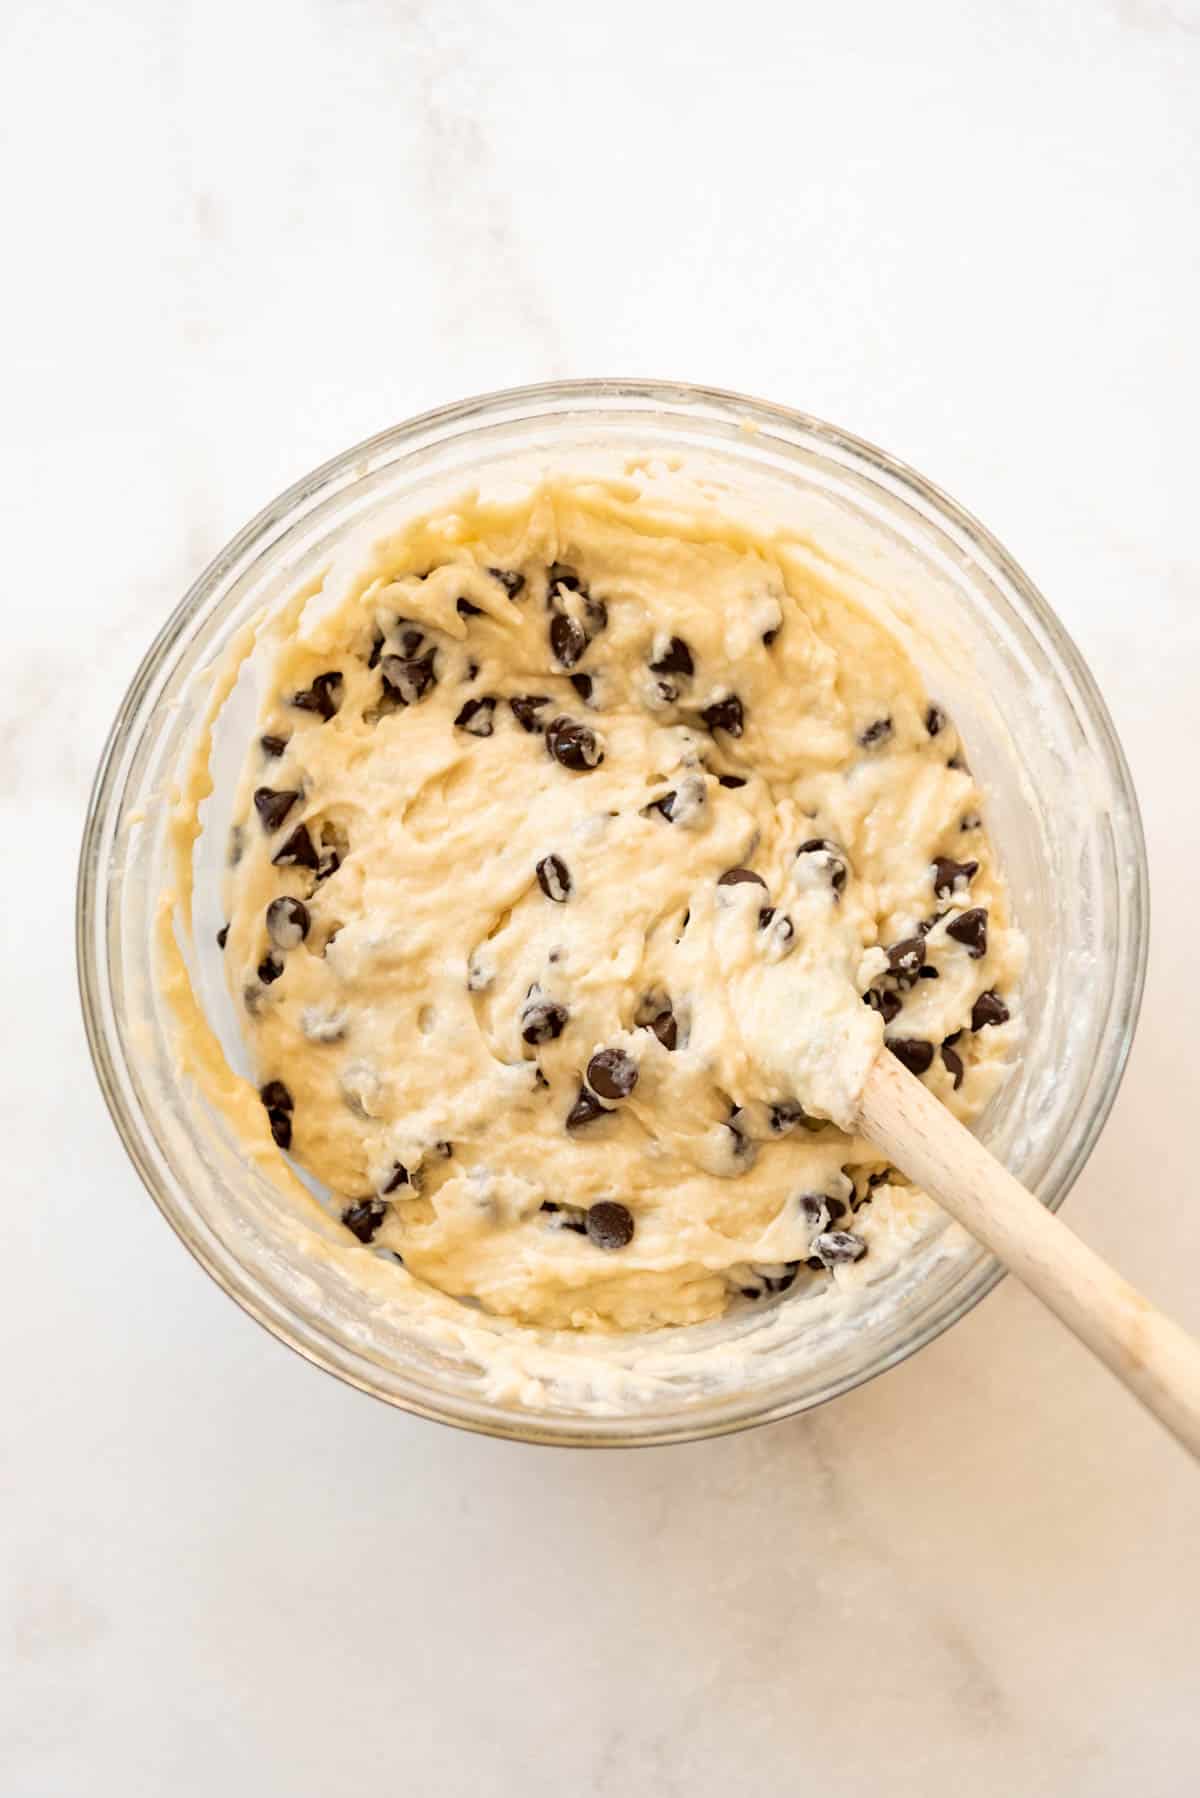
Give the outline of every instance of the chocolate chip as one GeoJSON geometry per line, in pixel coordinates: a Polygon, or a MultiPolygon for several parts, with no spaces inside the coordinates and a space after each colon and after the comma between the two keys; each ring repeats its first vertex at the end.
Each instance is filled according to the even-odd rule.
{"type": "Polygon", "coordinates": [[[638,1068],[632,1057],[620,1049],[606,1048],[593,1055],[588,1064],[586,1072],[587,1084],[600,1098],[615,1102],[625,1099],[633,1092],[638,1080],[638,1068]]]}
{"type": "Polygon", "coordinates": [[[588,646],[588,637],[582,625],[568,614],[559,612],[552,617],[549,632],[550,646],[555,659],[565,668],[572,668],[580,661],[588,646]]]}
{"type": "Polygon", "coordinates": [[[502,585],[509,598],[515,600],[517,596],[525,587],[525,576],[520,572],[502,570],[491,566],[487,572],[502,585]]]}
{"type": "Polygon", "coordinates": [[[385,636],[376,627],[367,659],[367,667],[372,670],[378,665],[385,643],[385,636]]]}
{"type": "Polygon", "coordinates": [[[990,989],[979,995],[974,1004],[971,1015],[971,1029],[976,1032],[989,1025],[1001,1025],[1010,1020],[1010,1011],[994,990],[990,989]]]}
{"type": "Polygon", "coordinates": [[[280,866],[297,865],[316,871],[319,865],[319,859],[306,826],[301,823],[288,837],[272,859],[273,865],[280,866]]]}
{"type": "Polygon", "coordinates": [[[710,731],[723,730],[732,737],[741,738],[744,728],[744,710],[741,700],[735,693],[702,709],[700,716],[710,731]]]}
{"type": "Polygon", "coordinates": [[[744,867],[735,867],[725,871],[718,879],[717,886],[733,886],[743,884],[756,884],[765,889],[766,883],[761,876],[751,870],[744,867]]]}
{"type": "Polygon", "coordinates": [[[260,738],[260,745],[265,755],[271,758],[277,758],[282,756],[288,746],[289,739],[275,735],[265,735],[260,738]]]}
{"type": "Polygon", "coordinates": [[[557,561],[549,566],[547,573],[548,587],[551,592],[558,586],[570,591],[581,591],[582,583],[574,567],[557,561]]]}
{"type": "Polygon", "coordinates": [[[386,1216],[386,1206],[374,1199],[364,1199],[348,1206],[341,1214],[341,1221],[362,1244],[370,1245],[386,1216]]]}
{"type": "Polygon", "coordinates": [[[286,950],[297,947],[307,935],[310,927],[310,915],[307,908],[300,900],[290,897],[280,897],[270,903],[266,912],[266,927],[271,940],[278,948],[286,950]]]}
{"type": "Polygon", "coordinates": [[[892,720],[889,716],[875,721],[862,732],[859,738],[860,745],[865,748],[871,748],[876,747],[891,737],[893,730],[892,720]]]}
{"type": "Polygon", "coordinates": [[[732,790],[743,788],[747,783],[746,778],[736,775],[722,774],[717,776],[719,785],[724,788],[732,790]]]}
{"type": "Polygon", "coordinates": [[[332,719],[339,709],[343,684],[343,676],[339,671],[333,670],[317,675],[309,688],[293,694],[289,702],[295,708],[318,713],[324,722],[332,719]]]}
{"type": "Polygon", "coordinates": [[[230,926],[227,922],[216,934],[216,940],[218,945],[221,949],[225,948],[228,938],[230,926]]]}
{"type": "Polygon", "coordinates": [[[525,731],[532,734],[538,732],[544,728],[537,715],[538,711],[551,703],[550,697],[545,695],[512,696],[508,702],[513,713],[518,722],[525,731]]]}
{"type": "Polygon", "coordinates": [[[395,1162],[388,1178],[382,1189],[383,1194],[390,1194],[409,1184],[410,1178],[408,1169],[401,1163],[395,1162]]]}
{"type": "Polygon", "coordinates": [[[826,1200],[830,1220],[835,1223],[841,1220],[846,1214],[847,1207],[844,1202],[837,1198],[831,1196],[826,1200]]]}
{"type": "Polygon", "coordinates": [[[281,1149],[286,1150],[290,1147],[292,1136],[292,1113],[294,1109],[294,1102],[290,1091],[281,1080],[271,1080],[261,1087],[259,1095],[266,1111],[269,1125],[274,1141],[281,1149]]]}
{"type": "Polygon", "coordinates": [[[256,789],[253,796],[253,802],[265,831],[269,834],[278,830],[301,795],[298,790],[273,790],[264,786],[256,789]]]}
{"type": "Polygon", "coordinates": [[[558,856],[552,854],[541,859],[536,866],[537,877],[540,888],[547,898],[557,903],[565,903],[572,890],[572,882],[569,870],[565,862],[558,856]]]}
{"type": "Polygon", "coordinates": [[[953,1090],[957,1091],[961,1087],[965,1072],[964,1063],[956,1050],[946,1040],[941,1046],[940,1053],[942,1061],[946,1069],[953,1079],[953,1090]]]}
{"type": "Polygon", "coordinates": [[[918,971],[918,978],[935,980],[940,978],[939,970],[928,964],[921,967],[918,971]]]}
{"type": "Polygon", "coordinates": [[[815,855],[823,859],[818,865],[825,868],[834,892],[839,895],[844,890],[848,874],[848,860],[844,851],[835,843],[827,839],[810,839],[799,846],[797,856],[815,855]]]}
{"type": "Polygon", "coordinates": [[[285,965],[281,958],[270,951],[258,965],[256,972],[259,980],[263,985],[269,985],[273,983],[283,974],[285,965]]]}
{"type": "Polygon", "coordinates": [[[906,980],[915,980],[925,960],[926,946],[924,936],[918,935],[898,942],[886,950],[891,971],[906,980]]]}
{"type": "Polygon", "coordinates": [[[689,647],[683,639],[672,636],[666,650],[659,658],[650,661],[649,666],[653,672],[666,675],[675,674],[690,677],[694,672],[694,661],[689,647]]]}
{"type": "Polygon", "coordinates": [[[628,1245],[634,1234],[634,1221],[631,1213],[625,1206],[616,1201],[604,1200],[590,1206],[586,1215],[586,1231],[589,1238],[597,1247],[607,1250],[618,1250],[628,1245]]]}
{"type": "Polygon", "coordinates": [[[481,608],[465,598],[459,598],[456,603],[456,608],[459,615],[463,617],[479,616],[483,613],[481,608]]]}
{"type": "Polygon", "coordinates": [[[528,1045],[537,1045],[559,1038],[568,1021],[567,1009],[556,1002],[537,997],[528,999],[521,1013],[521,1036],[528,1045]]]}
{"type": "Polygon", "coordinates": [[[387,655],[383,657],[380,665],[386,696],[405,705],[417,704],[436,682],[434,665],[435,651],[431,648],[423,657],[387,655]]]}
{"type": "Polygon", "coordinates": [[[592,698],[594,685],[592,676],[586,673],[576,673],[569,676],[570,683],[578,695],[586,703],[590,703],[592,698]]]}
{"type": "Polygon", "coordinates": [[[454,720],[455,726],[474,736],[482,738],[492,736],[494,727],[494,709],[497,702],[493,696],[485,696],[467,701],[462,707],[454,720]]]}
{"type": "Polygon", "coordinates": [[[838,1231],[827,1231],[816,1237],[812,1244],[813,1256],[819,1265],[828,1268],[840,1264],[847,1264],[859,1260],[867,1251],[867,1245],[862,1238],[850,1232],[838,1231]]]}
{"type": "Polygon", "coordinates": [[[947,721],[946,715],[937,705],[930,705],[925,716],[925,727],[930,737],[936,737],[946,725],[947,721]]]}
{"type": "Polygon", "coordinates": [[[610,1115],[607,1111],[586,1087],[581,1086],[579,1093],[566,1119],[566,1129],[575,1129],[603,1116],[610,1115]]]}
{"type": "Polygon", "coordinates": [[[947,898],[953,893],[956,884],[960,879],[967,885],[978,871],[979,865],[977,861],[958,862],[950,858],[939,856],[934,858],[932,866],[934,890],[938,897],[947,898]]]}
{"type": "Polygon", "coordinates": [[[823,1230],[829,1222],[829,1202],[825,1195],[817,1193],[801,1193],[794,1201],[801,1216],[810,1229],[816,1232],[823,1230]]]}
{"type": "Polygon", "coordinates": [[[672,1010],[668,1008],[655,1016],[648,1025],[664,1049],[673,1051],[677,1048],[678,1034],[677,1020],[672,1010]]]}
{"type": "Polygon", "coordinates": [[[912,1073],[919,1076],[925,1073],[933,1062],[933,1044],[920,1039],[885,1038],[885,1045],[902,1064],[912,1073]]]}
{"type": "Polygon", "coordinates": [[[595,734],[590,728],[561,714],[551,721],[546,728],[546,741],[549,752],[558,763],[568,769],[581,772],[593,769],[603,761],[603,751],[595,734]]]}
{"type": "Polygon", "coordinates": [[[985,908],[976,907],[964,912],[946,926],[947,935],[966,946],[971,959],[980,959],[986,954],[988,913],[985,908]]]}
{"type": "Polygon", "coordinates": [[[863,995],[864,1002],[881,1015],[885,1026],[895,1019],[902,1008],[902,1001],[896,993],[888,988],[873,988],[867,990],[863,995]]]}

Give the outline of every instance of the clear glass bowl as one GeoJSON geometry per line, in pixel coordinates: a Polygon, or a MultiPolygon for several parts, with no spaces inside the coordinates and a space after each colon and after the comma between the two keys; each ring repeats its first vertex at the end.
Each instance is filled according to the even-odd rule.
{"type": "MultiPolygon", "coordinates": [[[[630,1445],[693,1439],[785,1416],[827,1400],[898,1362],[962,1316],[1000,1277],[999,1265],[951,1225],[933,1229],[893,1273],[868,1290],[849,1330],[813,1304],[781,1302],[689,1330],[604,1339],[600,1352],[628,1377],[618,1407],[596,1413],[581,1390],[579,1338],[534,1333],[544,1363],[540,1385],[484,1383],[481,1361],[410,1323],[401,1307],[363,1287],[344,1253],[309,1254],[277,1189],[247,1162],[227,1121],[177,1069],[172,1017],[156,981],[154,939],[159,896],[169,883],[168,823],[173,794],[210,704],[210,674],[239,628],[323,570],[346,537],[386,511],[426,506],[493,474],[591,462],[618,453],[677,459],[745,504],[802,519],[826,554],[854,573],[920,664],[929,689],[951,712],[965,737],[1031,956],[1023,986],[1024,1055],[978,1127],[981,1137],[1048,1206],[1058,1207],[1085,1162],[1116,1094],[1138,1014],[1148,944],[1145,848],[1129,773],[1104,704],[1078,652],[1032,583],[981,525],[922,478],[869,445],[810,417],[728,393],[674,384],[593,380],[531,387],[462,402],[401,425],[341,455],[296,484],[243,529],[183,598],[147,653],[114,722],[92,793],[81,856],[76,935],[83,1010],[98,1077],[126,1148],[159,1208],[202,1265],[253,1317],[319,1366],[398,1406],[462,1426],[539,1443],[630,1445]],[[713,1349],[735,1349],[732,1375],[720,1374],[713,1349]]],[[[214,729],[212,795],[195,853],[196,931],[189,958],[194,990],[234,1066],[245,1067],[215,946],[220,871],[235,779],[254,714],[253,661],[214,729]]],[[[515,1326],[495,1324],[494,1355],[504,1361],[515,1326]]]]}

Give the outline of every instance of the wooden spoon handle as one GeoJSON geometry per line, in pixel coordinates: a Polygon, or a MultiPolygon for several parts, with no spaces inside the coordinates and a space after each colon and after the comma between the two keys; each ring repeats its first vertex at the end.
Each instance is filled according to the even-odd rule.
{"type": "Polygon", "coordinates": [[[861,1132],[1015,1273],[1195,1456],[1200,1459],[1200,1344],[1150,1303],[1005,1170],[962,1124],[890,1052],[882,1051],[871,1069],[863,1094],[859,1120],[861,1132]]]}

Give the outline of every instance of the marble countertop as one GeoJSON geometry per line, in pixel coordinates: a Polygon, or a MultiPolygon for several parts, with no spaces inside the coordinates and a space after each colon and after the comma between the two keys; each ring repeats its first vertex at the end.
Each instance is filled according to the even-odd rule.
{"type": "Polygon", "coordinates": [[[481,1798],[570,1793],[927,1798],[956,1793],[1186,1798],[1197,1783],[1198,1485],[1185,1456],[1012,1281],[919,1357],[815,1415],[717,1443],[601,1456],[496,1444],[394,1414],[319,1374],[264,1336],[201,1275],[146,1199],[102,1108],[78,1021],[72,950],[73,872],[88,782],[112,714],[142,652],[186,584],[261,502],[343,445],[442,400],[524,380],[601,373],[681,376],[763,394],[836,420],[917,465],[988,522],[1039,582],[1087,655],[1114,712],[1145,805],[1156,928],[1142,1030],[1110,1125],[1067,1207],[1070,1223],[1182,1320],[1200,1328],[1200,1226],[1195,1155],[1200,609],[1195,443],[1200,404],[1200,8],[1194,0],[740,6],[610,4],[576,13],[545,0],[210,0],[206,2],[9,0],[0,23],[7,273],[0,298],[6,338],[3,745],[5,1281],[0,1790],[14,1798],[314,1798],[379,1789],[481,1798]]]}

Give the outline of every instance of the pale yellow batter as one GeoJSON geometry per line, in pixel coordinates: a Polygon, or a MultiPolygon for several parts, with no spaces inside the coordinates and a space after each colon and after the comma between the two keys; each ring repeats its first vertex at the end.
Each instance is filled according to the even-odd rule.
{"type": "Polygon", "coordinates": [[[463,502],[384,541],[332,607],[316,599],[284,643],[242,785],[228,900],[227,970],[277,1141],[328,1188],[364,1256],[399,1256],[415,1279],[536,1325],[630,1329],[694,1322],[797,1285],[859,1276],[923,1204],[849,1128],[867,1070],[884,1036],[960,1117],[975,1117],[1004,1073],[1021,951],[959,739],[892,636],[785,547],[656,500],[651,482],[573,483],[561,478],[506,506],[463,502]]]}

